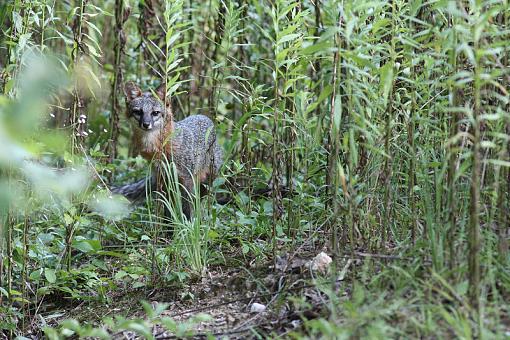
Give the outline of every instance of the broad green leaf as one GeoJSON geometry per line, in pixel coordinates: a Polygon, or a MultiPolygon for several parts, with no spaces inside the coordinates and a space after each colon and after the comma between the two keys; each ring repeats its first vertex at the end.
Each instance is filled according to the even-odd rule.
{"type": "Polygon", "coordinates": [[[296,39],[301,36],[301,35],[297,33],[292,33],[294,34],[289,34],[284,36],[279,39],[277,43],[280,44],[282,44],[289,41],[296,39]]]}
{"type": "Polygon", "coordinates": [[[393,84],[393,62],[389,60],[380,70],[380,93],[381,93],[383,97],[384,103],[386,103],[388,98],[389,93],[392,88],[393,84]]]}
{"type": "Polygon", "coordinates": [[[46,280],[50,283],[55,283],[56,281],[56,277],[55,270],[50,268],[45,268],[44,273],[46,280]]]}
{"type": "Polygon", "coordinates": [[[77,241],[73,242],[73,247],[85,253],[95,252],[100,250],[101,249],[101,245],[99,240],[84,240],[80,241],[77,241]]]}

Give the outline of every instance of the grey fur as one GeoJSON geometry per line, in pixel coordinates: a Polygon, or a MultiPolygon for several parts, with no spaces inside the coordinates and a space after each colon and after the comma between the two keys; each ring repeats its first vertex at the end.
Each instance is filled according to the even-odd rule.
{"type": "MultiPolygon", "coordinates": [[[[173,160],[177,169],[179,180],[188,192],[193,192],[193,184],[196,179],[202,183],[213,180],[217,175],[223,162],[222,151],[216,140],[216,134],[213,121],[205,115],[193,115],[177,122],[173,122],[173,131],[167,131],[169,120],[173,119],[171,109],[166,109],[159,99],[164,100],[164,92],[160,86],[155,92],[160,98],[155,97],[151,91],[143,93],[135,83],[126,83],[125,90],[128,107],[127,116],[136,130],[134,134],[138,134],[143,142],[141,146],[143,152],[150,153],[152,144],[157,144],[156,141],[167,140],[170,145],[167,157],[173,160]]],[[[112,192],[123,195],[133,202],[139,201],[145,197],[147,180],[143,178],[133,183],[112,189],[112,192]]],[[[183,211],[189,218],[190,212],[189,199],[184,199],[183,211]]],[[[151,190],[155,190],[155,174],[149,180],[151,190]]]]}
{"type": "Polygon", "coordinates": [[[133,203],[138,203],[143,201],[146,196],[146,192],[147,182],[149,182],[149,186],[151,187],[151,191],[156,189],[155,185],[156,183],[154,175],[150,178],[145,178],[145,177],[130,184],[125,185],[118,187],[114,187],[111,189],[112,193],[119,194],[124,196],[133,203]]]}
{"type": "Polygon", "coordinates": [[[205,170],[211,171],[214,178],[218,173],[222,164],[222,151],[216,141],[216,135],[213,121],[205,115],[192,115],[181,121],[175,123],[175,127],[174,134],[172,138],[173,150],[173,160],[177,167],[179,174],[185,176],[190,173],[196,175],[205,170]]]}

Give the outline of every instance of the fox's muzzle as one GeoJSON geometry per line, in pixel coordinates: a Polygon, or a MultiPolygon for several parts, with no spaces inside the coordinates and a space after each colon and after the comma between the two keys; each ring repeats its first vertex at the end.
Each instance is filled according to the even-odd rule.
{"type": "Polygon", "coordinates": [[[150,119],[144,119],[143,115],[140,119],[139,124],[140,128],[147,130],[153,129],[151,128],[153,127],[152,120],[150,119]]]}

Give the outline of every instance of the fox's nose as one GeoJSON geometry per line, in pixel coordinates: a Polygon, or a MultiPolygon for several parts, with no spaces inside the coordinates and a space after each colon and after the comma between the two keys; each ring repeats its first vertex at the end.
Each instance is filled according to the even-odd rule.
{"type": "Polygon", "coordinates": [[[142,124],[143,128],[148,129],[150,129],[151,125],[151,123],[149,122],[142,122],[142,124]]]}

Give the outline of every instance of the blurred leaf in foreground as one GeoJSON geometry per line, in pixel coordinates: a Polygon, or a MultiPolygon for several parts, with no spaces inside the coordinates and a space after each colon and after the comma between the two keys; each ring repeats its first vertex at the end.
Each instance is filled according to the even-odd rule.
{"type": "Polygon", "coordinates": [[[127,216],[130,212],[129,205],[129,201],[125,197],[118,195],[112,196],[105,193],[103,194],[98,194],[93,196],[89,202],[89,206],[95,211],[107,219],[115,221],[119,220],[127,216]]]}

